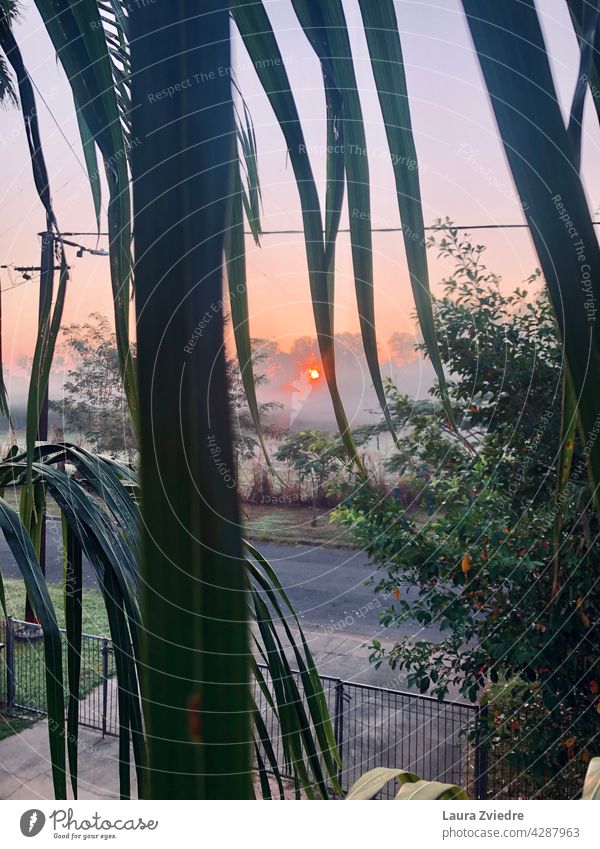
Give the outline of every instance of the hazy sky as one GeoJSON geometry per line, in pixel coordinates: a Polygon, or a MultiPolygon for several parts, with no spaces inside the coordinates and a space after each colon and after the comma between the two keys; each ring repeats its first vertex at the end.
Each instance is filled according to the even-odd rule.
{"type": "MultiPolygon", "coordinates": [[[[456,0],[402,0],[396,3],[405,59],[418,156],[426,224],[448,214],[457,223],[515,223],[523,220],[503,155],[460,5],[456,0]]],[[[63,230],[94,230],[93,206],[84,168],[70,92],[32,1],[25,0],[23,18],[16,31],[29,70],[44,100],[39,106],[44,147],[59,224],[63,230]]],[[[313,328],[302,236],[266,236],[259,250],[248,244],[253,336],[277,339],[282,348],[289,348],[297,336],[311,333],[313,328]]],[[[39,243],[35,233],[44,228],[44,215],[35,193],[20,115],[13,109],[0,111],[0,170],[1,174],[0,263],[39,264],[39,243]]],[[[256,127],[264,207],[264,229],[296,228],[300,223],[298,199],[282,136],[243,49],[236,38],[233,63],[256,127]]],[[[316,178],[324,188],[325,107],[319,66],[299,27],[288,0],[267,0],[267,8],[278,36],[301,113],[316,178]]],[[[356,0],[344,0],[352,40],[366,125],[372,185],[372,213],[375,227],[399,225],[391,165],[386,156],[385,140],[356,0]]],[[[375,234],[374,255],[378,332],[383,346],[393,332],[411,330],[412,304],[401,234],[375,234]]],[[[564,0],[539,0],[537,4],[543,23],[561,101],[566,113],[577,73],[577,47],[564,0]]],[[[71,252],[72,276],[64,322],[83,320],[91,311],[112,312],[107,258],[77,257],[71,252]]],[[[4,359],[7,366],[32,353],[38,292],[35,281],[3,294],[4,359]]],[[[528,276],[536,264],[526,230],[477,233],[477,240],[489,245],[488,264],[514,286],[528,276]]],[[[348,239],[342,234],[337,255],[337,327],[341,332],[358,330],[348,239]]],[[[585,120],[583,170],[592,209],[597,210],[600,200],[597,183],[590,179],[599,166],[597,122],[588,101],[585,120]]],[[[431,280],[439,280],[445,270],[430,252],[431,280]]],[[[11,369],[14,393],[20,391],[19,369],[11,369]]],[[[12,285],[8,273],[1,271],[2,289],[12,285]]]]}

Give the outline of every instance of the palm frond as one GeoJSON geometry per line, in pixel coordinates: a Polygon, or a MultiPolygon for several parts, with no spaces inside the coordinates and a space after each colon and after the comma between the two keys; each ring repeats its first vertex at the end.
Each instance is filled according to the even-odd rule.
{"type": "MultiPolygon", "coordinates": [[[[71,784],[76,798],[78,777],[77,754],[79,689],[81,658],[81,612],[86,590],[82,587],[82,559],[85,555],[96,575],[106,608],[115,655],[118,687],[120,797],[129,797],[129,742],[133,742],[139,797],[146,796],[146,740],[138,682],[143,674],[141,603],[142,599],[139,566],[139,509],[131,493],[138,483],[134,472],[117,462],[96,456],[68,443],[46,444],[35,447],[32,469],[34,484],[43,484],[61,511],[66,545],[64,574],[68,688],[67,743],[71,784]],[[60,470],[59,465],[75,466],[78,478],[60,470]]],[[[257,629],[256,654],[267,662],[268,683],[254,659],[252,663],[256,692],[261,692],[274,721],[269,723],[280,738],[292,780],[310,796],[330,797],[331,792],[341,792],[336,778],[340,763],[326,701],[306,638],[289,601],[273,569],[257,549],[246,542],[245,568],[251,586],[248,612],[257,629]]],[[[53,614],[51,606],[41,609],[47,591],[28,532],[15,512],[7,508],[8,523],[1,525],[29,588],[36,576],[31,598],[44,628],[53,614]]],[[[255,742],[264,765],[282,785],[283,779],[265,719],[255,703],[251,709],[255,742]]],[[[0,463],[0,487],[22,486],[27,481],[28,457],[26,451],[0,463]]],[[[63,726],[57,683],[64,679],[56,661],[54,643],[49,644],[50,706],[57,705],[50,727],[63,726]]],[[[57,761],[58,775],[66,775],[64,761],[57,761]]],[[[64,794],[65,788],[58,781],[55,792],[64,794]]],[[[50,743],[58,757],[57,738],[50,743]]]]}
{"type": "Polygon", "coordinates": [[[600,360],[600,340],[594,328],[600,303],[600,252],[584,190],[578,173],[573,145],[563,121],[538,16],[533,2],[478,0],[462,0],[513,178],[517,187],[546,282],[565,350],[566,361],[575,395],[583,443],[587,450],[588,466],[598,509],[597,487],[600,483],[600,441],[593,436],[600,420],[600,396],[597,391],[597,364],[600,360]]]}

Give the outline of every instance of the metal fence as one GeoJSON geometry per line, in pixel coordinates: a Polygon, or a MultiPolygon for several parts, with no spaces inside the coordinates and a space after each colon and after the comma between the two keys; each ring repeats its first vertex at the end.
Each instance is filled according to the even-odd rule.
{"type": "MultiPolygon", "coordinates": [[[[465,733],[475,718],[476,708],[471,705],[457,702],[441,702],[431,697],[363,685],[325,676],[320,677],[334,727],[334,734],[343,765],[338,777],[345,792],[364,771],[376,766],[400,767],[415,772],[426,779],[460,784],[475,798],[486,798],[486,766],[484,752],[465,733]]],[[[0,621],[0,643],[4,644],[0,673],[0,699],[8,708],[42,714],[46,714],[45,669],[41,627],[10,618],[7,622],[0,621]]],[[[114,654],[109,639],[85,634],[82,638],[80,724],[113,735],[118,734],[117,695],[113,680],[115,673],[114,654]]],[[[258,686],[254,697],[268,729],[282,774],[286,773],[279,723],[258,686]]],[[[271,687],[268,668],[261,666],[267,687],[271,687]]],[[[392,786],[383,791],[384,798],[394,792],[392,786]]]]}
{"type": "MultiPolygon", "coordinates": [[[[9,617],[8,621],[0,620],[0,644],[4,644],[0,680],[0,701],[6,704],[7,708],[45,715],[47,711],[46,692],[46,680],[42,631],[41,626],[9,617]]],[[[84,634],[82,638],[79,719],[80,725],[99,730],[104,734],[118,734],[118,720],[115,688],[110,685],[115,673],[114,653],[109,639],[92,635],[84,634]]],[[[63,643],[63,662],[64,686],[67,687],[66,639],[63,643]]]]}
{"type": "MultiPolygon", "coordinates": [[[[425,779],[457,784],[466,788],[471,796],[482,799],[486,797],[485,760],[476,739],[470,739],[466,733],[476,716],[477,708],[469,704],[439,700],[418,694],[375,687],[324,676],[320,677],[334,728],[334,734],[343,765],[338,777],[345,793],[365,771],[378,766],[407,769],[425,779]]],[[[255,700],[264,720],[279,764],[283,762],[283,749],[278,721],[258,687],[255,700]]],[[[395,790],[392,784],[382,791],[382,798],[394,797],[395,790]]],[[[265,683],[270,687],[269,671],[262,667],[265,683]]]]}

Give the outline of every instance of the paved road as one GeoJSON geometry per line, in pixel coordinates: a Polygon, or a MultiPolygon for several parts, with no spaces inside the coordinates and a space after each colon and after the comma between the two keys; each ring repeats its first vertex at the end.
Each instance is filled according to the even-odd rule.
{"type": "MultiPolygon", "coordinates": [[[[267,558],[277,573],[304,625],[334,634],[344,632],[371,637],[380,632],[379,615],[387,603],[375,593],[372,587],[365,587],[364,582],[377,572],[363,552],[347,549],[317,548],[261,543],[257,546],[267,558]]],[[[406,622],[402,627],[393,629],[394,638],[404,634],[418,639],[438,638],[440,633],[437,628],[424,629],[415,622],[406,622]]],[[[385,634],[391,639],[392,632],[386,629],[385,634]]]]}
{"type": "MultiPolygon", "coordinates": [[[[425,629],[413,622],[408,621],[402,627],[380,632],[379,615],[385,604],[364,582],[375,572],[364,553],[355,550],[259,543],[256,545],[273,566],[304,626],[331,634],[353,634],[364,638],[381,634],[394,639],[401,634],[420,639],[436,638],[440,634],[436,628],[425,629]]],[[[59,554],[61,539],[60,522],[49,520],[47,528],[47,577],[50,582],[62,581],[62,566],[59,554]]],[[[21,577],[3,535],[0,539],[0,568],[4,577],[21,577]]],[[[84,559],[84,586],[97,586],[97,581],[89,562],[84,559]]]]}

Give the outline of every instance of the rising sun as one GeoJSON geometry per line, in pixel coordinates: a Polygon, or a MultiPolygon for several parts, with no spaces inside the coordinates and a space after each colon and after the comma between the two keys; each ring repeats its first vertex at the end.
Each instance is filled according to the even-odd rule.
{"type": "Polygon", "coordinates": [[[316,367],[312,367],[308,369],[308,374],[311,381],[314,381],[319,379],[320,375],[320,370],[316,367]]]}

